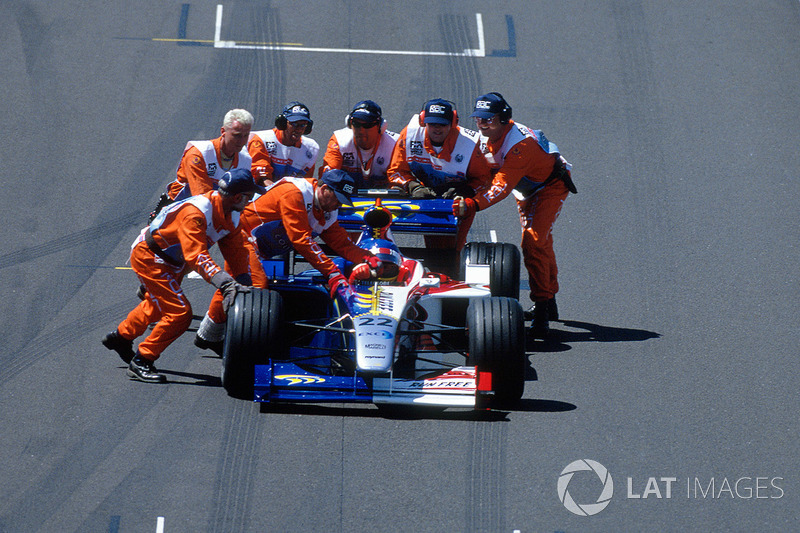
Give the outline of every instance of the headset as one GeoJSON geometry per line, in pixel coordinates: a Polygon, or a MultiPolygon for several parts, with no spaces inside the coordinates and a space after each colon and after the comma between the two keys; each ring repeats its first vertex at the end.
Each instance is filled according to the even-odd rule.
{"type": "Polygon", "coordinates": [[[381,121],[380,130],[381,135],[387,130],[387,121],[382,118],[382,111],[379,105],[373,101],[369,100],[365,100],[358,103],[353,109],[345,118],[345,123],[346,127],[352,129],[352,114],[361,109],[367,110],[369,113],[377,115],[381,121]]]}
{"type": "Polygon", "coordinates": [[[275,117],[275,127],[280,130],[286,130],[288,123],[286,115],[296,106],[301,106],[309,112],[308,124],[302,134],[307,135],[311,133],[313,128],[313,121],[310,117],[310,112],[306,106],[300,102],[294,101],[285,106],[280,114],[275,117]]]}
{"type": "Polygon", "coordinates": [[[436,102],[441,102],[449,104],[452,108],[453,112],[453,119],[451,125],[453,126],[457,126],[459,121],[455,103],[449,100],[443,99],[436,99],[427,101],[423,106],[419,114],[419,121],[420,127],[425,127],[424,118],[425,120],[425,109],[429,106],[427,105],[436,102]]]}
{"type": "Polygon", "coordinates": [[[502,124],[507,124],[511,120],[512,116],[512,109],[510,105],[506,101],[502,95],[498,92],[492,92],[488,93],[498,97],[502,101],[504,108],[497,114],[499,119],[502,124]]]}

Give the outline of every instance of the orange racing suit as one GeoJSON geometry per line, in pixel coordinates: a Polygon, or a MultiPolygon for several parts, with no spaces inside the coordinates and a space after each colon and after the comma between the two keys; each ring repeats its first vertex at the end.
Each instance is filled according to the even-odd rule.
{"type": "MultiPolygon", "coordinates": [[[[415,115],[401,132],[394,149],[388,171],[388,177],[391,184],[406,189],[409,181],[418,181],[423,185],[432,189],[439,195],[454,185],[467,183],[474,191],[487,187],[491,180],[491,172],[488,164],[481,152],[478,142],[479,136],[477,132],[453,125],[439,152],[431,143],[427,135],[425,126],[420,124],[419,115],[415,115]]],[[[459,220],[455,248],[460,251],[466,242],[468,232],[474,218],[474,214],[459,220]]],[[[431,239],[426,235],[426,246],[441,247],[447,244],[445,240],[431,239]]]]}
{"type": "Polygon", "coordinates": [[[277,128],[269,130],[259,131],[251,133],[247,148],[252,160],[252,173],[256,181],[268,186],[284,177],[291,176],[302,176],[311,179],[320,147],[316,141],[303,135],[295,146],[284,145],[284,131],[277,128]]]}
{"type": "Polygon", "coordinates": [[[191,196],[203,194],[217,188],[217,181],[225,172],[234,168],[251,169],[251,157],[244,148],[235,155],[232,160],[226,160],[220,150],[222,136],[209,141],[188,141],[176,173],[176,180],[170,183],[167,188],[167,194],[172,201],[181,200],[191,196]]]}
{"type": "Polygon", "coordinates": [[[334,132],[327,145],[323,160],[324,165],[320,167],[319,176],[331,169],[341,169],[348,173],[353,178],[357,188],[388,188],[387,170],[398,135],[394,132],[383,130],[371,152],[366,153],[355,145],[353,130],[348,127],[334,132]]]}
{"type": "Polygon", "coordinates": [[[474,198],[480,211],[500,201],[513,191],[516,198],[522,227],[521,247],[525,266],[529,276],[531,301],[542,301],[553,298],[558,291],[557,265],[553,247],[552,228],[570,191],[564,180],[569,179],[569,167],[557,151],[557,147],[548,141],[541,132],[532,130],[511,120],[506,127],[502,137],[497,142],[489,143],[487,137],[481,136],[481,148],[491,166],[494,175],[490,186],[478,192],[474,198]],[[559,171],[566,172],[566,178],[562,177],[559,171]]]}
{"type": "Polygon", "coordinates": [[[149,226],[144,229],[132,246],[131,266],[147,290],[145,299],[133,309],[118,327],[121,337],[132,340],[144,334],[151,323],[158,322],[150,333],[139,345],[137,349],[143,358],[153,361],[175,340],[188,329],[193,317],[192,308],[181,287],[184,275],[190,271],[198,272],[207,282],[221,270],[208,251],[217,242],[233,276],[247,274],[249,265],[241,230],[238,224],[239,213],[224,214],[220,193],[213,191],[177,202],[165,207],[149,226]],[[148,233],[160,253],[156,253],[147,241],[148,233]]]}
{"type": "Polygon", "coordinates": [[[244,243],[250,254],[250,263],[253,286],[265,288],[269,284],[259,259],[267,259],[286,252],[292,247],[322,274],[328,278],[339,270],[314,239],[317,235],[333,250],[348,261],[359,263],[372,254],[354,244],[344,229],[337,222],[338,210],[324,212],[314,205],[314,192],[319,182],[315,179],[288,177],[282,179],[245,207],[242,213],[242,228],[248,240],[244,243]]]}

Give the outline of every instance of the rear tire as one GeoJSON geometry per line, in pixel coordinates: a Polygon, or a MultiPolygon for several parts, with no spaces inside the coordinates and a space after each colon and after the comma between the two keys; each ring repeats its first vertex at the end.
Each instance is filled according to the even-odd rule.
{"type": "Polygon", "coordinates": [[[467,309],[466,320],[468,335],[468,366],[476,366],[479,372],[490,371],[494,395],[488,403],[489,407],[502,407],[512,405],[520,400],[524,391],[524,380],[526,363],[524,322],[522,309],[518,301],[505,297],[474,298],[467,309]]]}
{"type": "Polygon", "coordinates": [[[284,349],[280,330],[283,320],[283,302],[280,294],[274,291],[254,288],[250,292],[237,294],[233,304],[228,312],[226,333],[223,349],[222,374],[222,385],[230,396],[241,399],[253,400],[254,392],[254,366],[260,364],[265,364],[269,357],[280,358],[284,349]]]}
{"type": "Polygon", "coordinates": [[[466,264],[468,260],[472,264],[490,264],[490,286],[492,296],[505,297],[518,299],[520,288],[520,272],[521,258],[519,250],[515,245],[507,243],[484,243],[472,242],[466,244],[461,253],[461,264],[460,279],[464,281],[466,272],[466,264]]]}

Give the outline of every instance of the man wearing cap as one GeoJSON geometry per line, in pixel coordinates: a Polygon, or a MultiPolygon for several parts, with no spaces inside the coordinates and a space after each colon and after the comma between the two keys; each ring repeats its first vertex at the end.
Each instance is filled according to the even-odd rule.
{"type": "Polygon", "coordinates": [[[225,114],[220,137],[211,140],[191,141],[187,143],[176,173],[176,179],[167,186],[167,192],[162,197],[154,215],[170,202],[180,200],[216,189],[218,180],[226,172],[236,168],[251,170],[251,157],[245,148],[247,144],[253,122],[253,116],[245,109],[232,109],[225,114]]]}
{"type": "Polygon", "coordinates": [[[116,351],[128,365],[127,373],[131,378],[146,382],[165,382],[165,377],[156,370],[153,363],[169,345],[188,329],[193,317],[192,308],[180,285],[186,273],[193,270],[220,291],[220,311],[225,313],[238,292],[247,292],[251,283],[248,260],[239,223],[240,213],[256,192],[265,190],[255,183],[248,169],[235,169],[224,174],[219,180],[217,190],[176,202],[164,208],[142,232],[132,246],[131,266],[146,289],[146,297],[120,324],[116,330],[105,337],[102,342],[108,349],[116,351]],[[209,253],[209,248],[217,242],[229,269],[229,273],[219,267],[209,253]],[[133,340],[145,333],[150,325],[156,321],[155,327],[139,345],[135,353],[132,348],[133,340]]]}
{"type": "MultiPolygon", "coordinates": [[[[409,123],[401,132],[394,149],[388,171],[389,179],[393,186],[406,192],[413,198],[452,198],[456,196],[470,197],[491,182],[490,168],[478,145],[479,133],[459,126],[456,110],[452,102],[442,99],[427,101],[418,115],[414,115],[409,123]]],[[[458,233],[455,246],[459,250],[463,248],[475,212],[460,217],[458,233]]]]}
{"type": "Polygon", "coordinates": [[[345,119],[346,127],[334,132],[328,143],[322,166],[319,171],[320,176],[326,171],[332,169],[342,169],[354,179],[356,188],[388,188],[387,170],[398,135],[397,133],[386,130],[386,122],[382,115],[381,107],[373,101],[365,100],[357,103],[345,119]]]}
{"type": "Polygon", "coordinates": [[[275,120],[274,129],[253,132],[248,143],[248,151],[252,159],[252,172],[258,182],[268,187],[284,177],[293,176],[312,178],[319,150],[318,142],[306,136],[312,132],[313,123],[308,107],[300,102],[295,101],[287,104],[275,120]]]}
{"type": "Polygon", "coordinates": [[[529,275],[532,305],[527,314],[532,320],[532,335],[542,338],[548,334],[550,320],[559,319],[554,295],[558,292],[557,267],[553,246],[552,227],[569,192],[578,193],[571,179],[570,165],[560,154],[556,145],[548,141],[540,130],[533,130],[512,120],[512,110],[500,93],[493,92],[478,97],[472,114],[480,131],[480,146],[492,168],[493,179],[490,185],[472,198],[455,197],[453,207],[455,216],[469,215],[495,204],[513,192],[516,198],[522,226],[522,250],[524,262],[529,275]]]}
{"type": "Polygon", "coordinates": [[[341,169],[333,169],[324,173],[318,180],[290,177],[283,178],[245,208],[242,214],[242,226],[248,240],[245,244],[250,253],[250,263],[254,287],[267,287],[268,281],[260,261],[288,252],[292,248],[327,278],[332,297],[349,289],[349,283],[341,271],[323,251],[315,240],[318,235],[336,254],[353,263],[365,262],[374,270],[380,266],[380,261],[369,252],[356,246],[342,227],[337,223],[338,209],[341,205],[352,206],[351,196],[355,189],[354,179],[341,169]]]}

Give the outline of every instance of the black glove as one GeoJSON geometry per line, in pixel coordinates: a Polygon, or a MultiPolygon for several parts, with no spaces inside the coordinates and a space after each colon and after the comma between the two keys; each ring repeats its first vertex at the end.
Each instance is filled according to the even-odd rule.
{"type": "Polygon", "coordinates": [[[410,181],[407,185],[408,192],[411,197],[419,199],[431,198],[435,198],[436,196],[435,192],[431,189],[423,185],[417,181],[410,181]]]}
{"type": "Polygon", "coordinates": [[[231,275],[224,271],[220,271],[211,278],[211,284],[221,291],[223,298],[223,302],[222,303],[224,312],[227,313],[234,301],[237,293],[246,293],[250,292],[250,287],[245,286],[237,282],[231,275]]]}
{"type": "Polygon", "coordinates": [[[571,173],[567,166],[567,161],[559,154],[554,164],[554,168],[551,174],[552,179],[561,179],[571,193],[576,194],[578,192],[571,178],[571,173]]]}
{"type": "Polygon", "coordinates": [[[447,199],[452,199],[458,196],[466,198],[471,198],[476,194],[473,188],[465,183],[459,183],[445,191],[442,195],[442,198],[447,199]]]}

